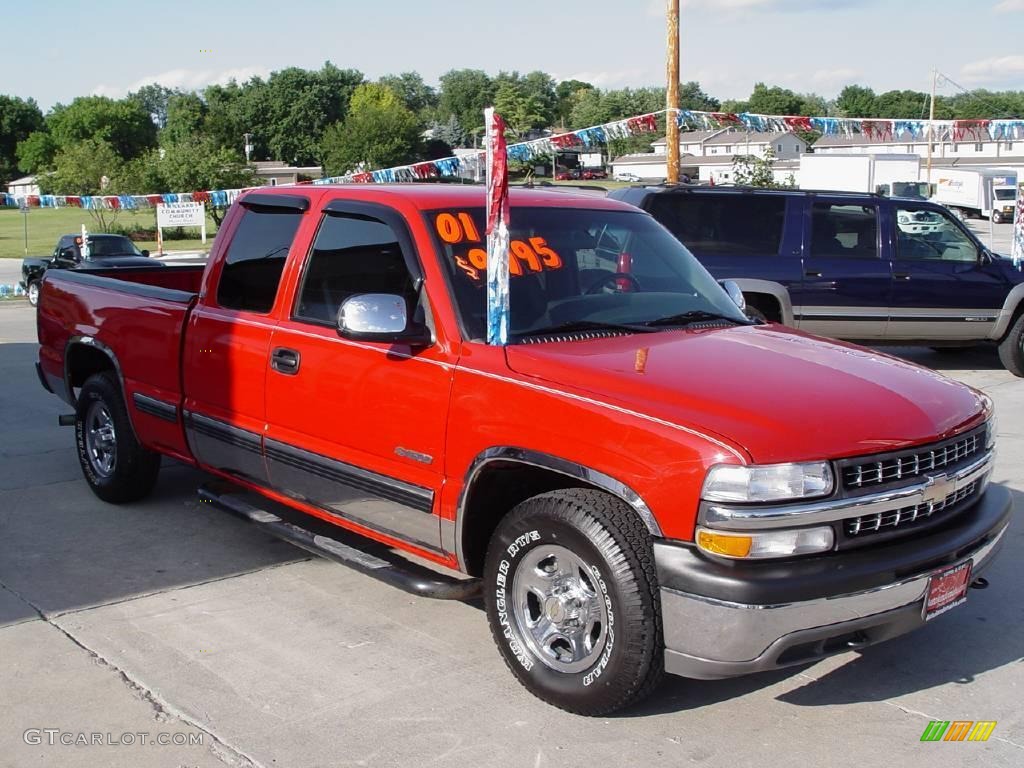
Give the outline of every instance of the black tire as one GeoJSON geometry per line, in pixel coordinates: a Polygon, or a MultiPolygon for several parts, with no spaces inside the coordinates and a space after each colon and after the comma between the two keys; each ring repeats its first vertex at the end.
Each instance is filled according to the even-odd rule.
{"type": "MultiPolygon", "coordinates": [[[[484,585],[486,609],[492,633],[507,666],[521,683],[537,697],[557,707],[581,715],[600,716],[638,702],[652,692],[664,674],[664,651],[658,586],[651,539],[645,524],[624,502],[605,493],[588,489],[566,489],[538,495],[521,503],[501,521],[490,542],[485,563],[484,585]],[[591,651],[568,665],[580,668],[559,669],[565,661],[537,648],[536,639],[520,621],[530,619],[530,597],[520,601],[527,608],[516,608],[520,573],[533,582],[551,577],[570,597],[548,597],[542,610],[535,592],[533,598],[538,623],[562,621],[579,626],[580,616],[603,612],[603,628],[596,619],[593,630],[585,627],[591,651]],[[568,552],[564,560],[576,559],[586,574],[576,582],[585,589],[584,608],[572,598],[572,584],[560,580],[561,568],[552,576],[544,568],[546,552],[568,552]],[[571,612],[564,610],[566,598],[571,612]],[[535,567],[529,564],[542,557],[535,567]]],[[[570,626],[567,632],[580,634],[570,626]]],[[[551,645],[564,642],[556,638],[551,645]]]]}
{"type": "Polygon", "coordinates": [[[766,325],[769,322],[765,314],[758,308],[748,304],[744,311],[747,317],[766,325]]]}
{"type": "Polygon", "coordinates": [[[1024,377],[1024,314],[1020,314],[998,347],[998,351],[1001,362],[1007,370],[1017,377],[1024,377]]]}
{"type": "Polygon", "coordinates": [[[155,485],[160,467],[160,455],[142,447],[137,440],[132,428],[118,381],[111,371],[90,376],[82,387],[77,403],[75,427],[77,453],[84,477],[95,495],[107,502],[116,504],[136,501],[148,495],[155,485]]]}
{"type": "Polygon", "coordinates": [[[34,307],[38,306],[39,297],[39,293],[41,286],[40,281],[34,280],[28,283],[26,290],[26,294],[30,305],[34,307]]]}
{"type": "Polygon", "coordinates": [[[1003,218],[1001,212],[993,212],[991,216],[992,218],[992,222],[996,224],[1003,223],[1003,218]]]}

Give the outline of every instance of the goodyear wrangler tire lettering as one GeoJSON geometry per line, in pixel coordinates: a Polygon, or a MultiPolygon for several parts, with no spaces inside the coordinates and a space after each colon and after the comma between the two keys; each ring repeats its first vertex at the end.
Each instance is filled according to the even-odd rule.
{"type": "Polygon", "coordinates": [[[503,518],[491,539],[485,563],[485,601],[492,634],[508,668],[525,687],[541,699],[566,710],[585,715],[602,715],[641,700],[653,690],[663,673],[663,650],[657,582],[650,536],[643,522],[624,502],[596,489],[567,489],[538,495],[521,503],[503,518]]]}

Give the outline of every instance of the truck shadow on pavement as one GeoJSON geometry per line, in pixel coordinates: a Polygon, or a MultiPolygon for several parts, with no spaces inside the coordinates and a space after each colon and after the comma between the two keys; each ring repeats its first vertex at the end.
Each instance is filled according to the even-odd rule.
{"type": "MultiPolygon", "coordinates": [[[[966,604],[911,633],[870,648],[833,657],[817,663],[728,680],[702,681],[668,677],[654,696],[638,706],[619,713],[618,717],[640,717],[702,708],[769,688],[779,688],[775,700],[797,706],[814,707],[888,700],[949,684],[970,685],[977,677],[1009,665],[1024,663],[1024,575],[1018,563],[1024,561],[1024,528],[1015,520],[1005,535],[1001,551],[985,574],[990,586],[984,590],[971,590],[966,604]]],[[[1012,489],[1015,510],[1024,507],[1024,493],[1012,489]]]]}
{"type": "Polygon", "coordinates": [[[882,346],[870,347],[875,351],[901,358],[910,362],[938,371],[984,371],[991,370],[1000,371],[1005,370],[999,358],[997,348],[990,343],[971,347],[954,347],[933,349],[926,347],[882,346]]]}
{"type": "Polygon", "coordinates": [[[92,494],[82,478],[75,450],[73,429],[57,426],[57,415],[72,409],[42,389],[33,368],[38,348],[34,343],[0,343],[0,421],[4,426],[4,440],[0,447],[0,598],[0,626],[35,618],[41,613],[48,616],[211,581],[305,558],[309,555],[197,500],[196,489],[207,475],[165,458],[158,486],[147,500],[121,507],[102,502],[92,494]]]}

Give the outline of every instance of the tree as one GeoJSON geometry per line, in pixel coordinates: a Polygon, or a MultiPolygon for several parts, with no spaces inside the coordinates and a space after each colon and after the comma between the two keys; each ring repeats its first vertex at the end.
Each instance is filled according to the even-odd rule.
{"type": "Polygon", "coordinates": [[[878,117],[894,119],[921,119],[928,116],[929,104],[929,96],[923,92],[907,90],[895,90],[879,94],[876,99],[876,112],[878,117]]]}
{"type": "Polygon", "coordinates": [[[471,132],[484,124],[483,109],[491,105],[494,99],[495,87],[490,77],[482,70],[463,69],[449,71],[440,77],[441,88],[439,104],[441,115],[445,118],[450,115],[455,115],[459,122],[466,130],[471,132]]]}
{"type": "Polygon", "coordinates": [[[703,91],[700,85],[697,81],[689,81],[684,83],[680,83],[679,90],[679,107],[683,109],[687,109],[699,111],[719,111],[721,104],[719,100],[710,96],[703,91]]]}
{"type": "Polygon", "coordinates": [[[418,115],[422,115],[425,111],[437,106],[438,98],[435,89],[425,84],[421,76],[416,72],[402,72],[398,75],[389,75],[379,78],[377,82],[395,92],[402,100],[407,109],[418,115]]]}
{"type": "Polygon", "coordinates": [[[607,122],[611,119],[610,106],[605,100],[600,90],[595,88],[579,90],[575,95],[569,118],[570,129],[579,129],[597,125],[607,122]]]}
{"type": "Polygon", "coordinates": [[[128,94],[128,98],[136,101],[148,112],[153,123],[161,130],[166,124],[168,105],[171,98],[182,92],[180,90],[168,88],[157,83],[153,83],[142,87],[137,91],[128,94]]]}
{"type": "Polygon", "coordinates": [[[46,123],[57,145],[63,150],[87,140],[95,140],[107,143],[124,160],[132,158],[156,145],[157,130],[146,109],[135,99],[115,100],[100,96],[78,97],[67,106],[58,104],[47,116],[46,123]]]}
{"type": "Polygon", "coordinates": [[[51,167],[58,148],[51,135],[43,130],[33,132],[26,138],[18,143],[16,150],[16,154],[18,162],[17,166],[21,171],[31,174],[37,174],[51,167]]]}
{"type": "Polygon", "coordinates": [[[541,71],[532,71],[523,77],[521,81],[524,95],[536,105],[537,113],[540,117],[535,127],[545,127],[553,125],[556,121],[558,110],[558,98],[556,92],[554,80],[547,74],[541,71]]]}
{"type": "Polygon", "coordinates": [[[401,98],[388,88],[377,84],[365,84],[357,87],[352,97],[345,121],[329,126],[322,141],[324,164],[329,175],[345,173],[360,167],[374,169],[398,165],[411,161],[419,144],[420,126],[415,116],[402,102],[401,98]]]}
{"type": "Polygon", "coordinates": [[[556,110],[559,123],[564,130],[569,123],[572,111],[582,92],[594,90],[594,85],[578,80],[566,80],[558,83],[555,90],[557,102],[556,110]]]}
{"type": "MultiPolygon", "coordinates": [[[[125,162],[112,145],[103,139],[89,138],[63,147],[55,156],[53,172],[40,177],[39,184],[43,192],[85,196],[119,191],[118,180],[125,169],[125,162]]],[[[118,211],[93,208],[89,213],[102,232],[106,231],[116,220],[118,211]]]]}
{"type": "Polygon", "coordinates": [[[742,185],[765,188],[791,187],[795,185],[791,175],[785,184],[776,183],[773,171],[773,164],[776,158],[775,153],[771,146],[768,146],[763,157],[755,155],[737,155],[733,161],[733,180],[738,185],[742,185]]]}
{"type": "Polygon", "coordinates": [[[870,118],[877,117],[876,95],[872,89],[864,86],[856,85],[848,85],[842,89],[836,101],[836,107],[841,116],[852,118],[870,118]]]}
{"type": "Polygon", "coordinates": [[[160,134],[160,142],[165,145],[194,140],[198,137],[212,138],[206,133],[206,121],[208,109],[204,101],[194,93],[180,93],[172,95],[167,104],[165,125],[160,134]]]}
{"type": "Polygon", "coordinates": [[[759,82],[755,86],[747,105],[747,111],[757,114],[782,115],[801,115],[804,104],[802,97],[790,90],[775,86],[769,87],[759,82]]]}
{"type": "Polygon", "coordinates": [[[455,115],[450,115],[446,122],[442,123],[434,121],[430,124],[429,128],[434,139],[442,142],[450,147],[456,147],[463,146],[467,138],[467,134],[458,121],[455,115]]]}
{"type": "Polygon", "coordinates": [[[539,98],[531,94],[516,73],[514,77],[502,78],[495,93],[494,106],[497,112],[502,116],[510,130],[518,137],[531,128],[543,127],[547,121],[543,112],[544,108],[539,98]]]}
{"type": "Polygon", "coordinates": [[[43,115],[33,99],[24,100],[18,97],[0,95],[0,184],[9,181],[18,175],[18,164],[16,150],[18,143],[28,138],[31,133],[44,129],[43,115]]]}

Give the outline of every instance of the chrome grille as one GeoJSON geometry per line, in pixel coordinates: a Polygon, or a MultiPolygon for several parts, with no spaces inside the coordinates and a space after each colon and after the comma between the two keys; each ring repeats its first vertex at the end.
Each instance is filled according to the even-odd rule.
{"type": "Polygon", "coordinates": [[[901,454],[874,461],[867,461],[843,467],[842,474],[844,487],[849,490],[867,488],[918,476],[924,473],[944,468],[958,463],[977,453],[983,447],[985,432],[981,430],[961,438],[923,450],[901,454]]]}
{"type": "Polygon", "coordinates": [[[910,524],[929,519],[935,514],[951,507],[974,495],[979,487],[979,481],[975,480],[942,499],[934,502],[925,502],[888,511],[847,519],[843,522],[846,535],[853,537],[871,533],[905,527],[910,524]]]}

